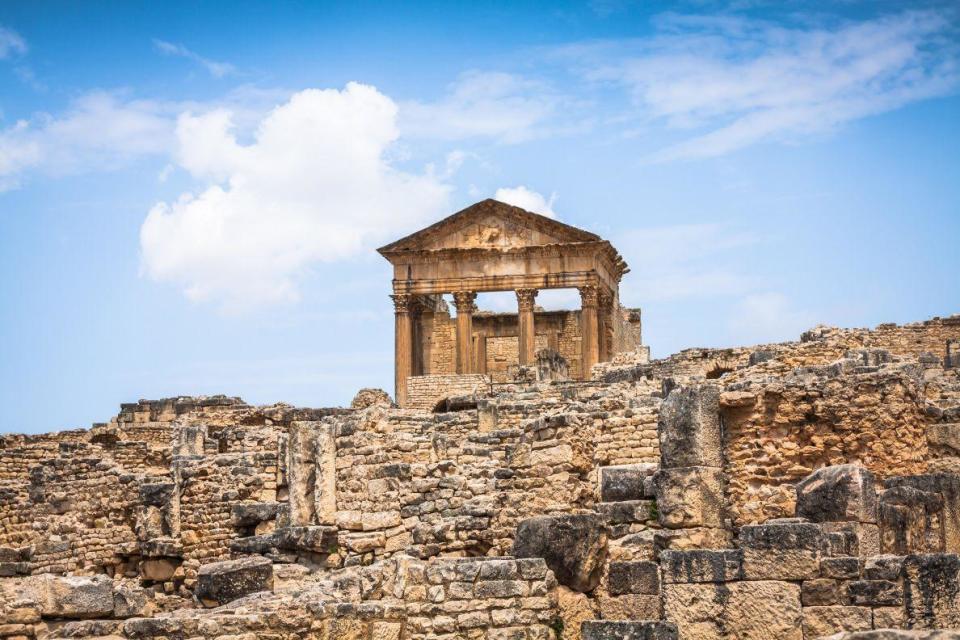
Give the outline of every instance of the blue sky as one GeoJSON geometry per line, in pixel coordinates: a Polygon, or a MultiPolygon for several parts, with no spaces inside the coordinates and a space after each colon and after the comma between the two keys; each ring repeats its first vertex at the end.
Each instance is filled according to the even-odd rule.
{"type": "MultiPolygon", "coordinates": [[[[647,3],[607,0],[588,3],[164,3],[0,3],[0,380],[1,432],[35,432],[82,426],[108,418],[124,400],[226,392],[253,402],[324,406],[346,404],[360,386],[392,387],[392,315],[387,264],[372,249],[484,197],[496,196],[600,233],[615,243],[633,269],[622,282],[623,303],[643,307],[645,340],[659,357],[689,346],[720,346],[790,339],[814,324],[870,326],[960,312],[960,47],[958,11],[954,3],[647,3]]],[[[560,291],[539,299],[545,307],[575,307],[576,297],[560,291]]],[[[510,297],[482,295],[482,308],[511,309],[510,297]]]]}

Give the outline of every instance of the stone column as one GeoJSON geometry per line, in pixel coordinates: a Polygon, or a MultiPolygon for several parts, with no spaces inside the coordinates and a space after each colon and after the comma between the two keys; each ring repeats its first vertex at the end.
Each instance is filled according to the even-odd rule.
{"type": "Polygon", "coordinates": [[[598,291],[596,285],[587,285],[579,288],[582,304],[580,321],[581,339],[581,352],[582,380],[589,380],[592,367],[598,362],[599,355],[597,310],[598,306],[598,291]]]}
{"type": "Polygon", "coordinates": [[[412,375],[413,365],[413,338],[412,309],[415,302],[413,294],[396,294],[391,296],[394,302],[395,310],[395,399],[399,407],[405,406],[407,398],[407,380],[412,375]]]}
{"type": "Polygon", "coordinates": [[[518,303],[519,333],[519,365],[529,365],[533,363],[535,358],[535,338],[534,305],[538,290],[529,288],[522,288],[515,291],[518,303]]]}
{"type": "Polygon", "coordinates": [[[456,369],[458,374],[468,374],[474,372],[472,357],[472,317],[475,309],[476,292],[459,291],[454,293],[454,304],[457,310],[457,364],[456,369]]]}
{"type": "Polygon", "coordinates": [[[613,328],[612,321],[613,297],[608,291],[599,291],[598,296],[598,361],[605,362],[611,358],[612,352],[612,338],[613,328]]]}

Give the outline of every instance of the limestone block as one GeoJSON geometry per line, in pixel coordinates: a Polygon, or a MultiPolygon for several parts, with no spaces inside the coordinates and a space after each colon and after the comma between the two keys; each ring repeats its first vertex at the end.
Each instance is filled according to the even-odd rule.
{"type": "Polygon", "coordinates": [[[708,584],[665,584],[665,619],[676,624],[680,635],[685,640],[717,640],[731,638],[742,640],[802,640],[800,590],[799,585],[778,581],[736,582],[708,584]]]}
{"type": "Polygon", "coordinates": [[[595,505],[595,509],[604,519],[610,525],[641,523],[653,520],[656,513],[655,502],[651,500],[629,500],[631,501],[608,502],[600,502],[595,505]]]}
{"type": "Polygon", "coordinates": [[[583,622],[581,629],[582,640],[679,640],[677,626],[668,622],[656,621],[622,621],[594,620],[583,622]]]}
{"type": "Polygon", "coordinates": [[[607,576],[607,590],[610,595],[636,594],[657,595],[660,590],[660,576],[659,567],[656,562],[641,561],[637,562],[613,562],[609,564],[607,576]]]}
{"type": "Polygon", "coordinates": [[[887,555],[871,556],[865,560],[864,569],[864,578],[871,580],[889,580],[893,581],[899,579],[903,568],[904,556],[887,555]]]}
{"type": "Polygon", "coordinates": [[[654,556],[665,550],[725,549],[732,547],[732,534],[727,528],[695,527],[682,529],[664,529],[654,532],[653,538],[654,556]]]}
{"type": "Polygon", "coordinates": [[[125,585],[120,585],[114,590],[113,599],[113,615],[117,618],[123,618],[140,617],[149,615],[151,607],[145,590],[139,586],[125,585]]]}
{"type": "Polygon", "coordinates": [[[944,529],[942,519],[944,508],[944,501],[940,492],[923,490],[910,486],[902,485],[887,489],[880,499],[878,516],[881,534],[881,548],[884,553],[904,554],[911,553],[938,552],[945,550],[944,529]]]}
{"type": "Polygon", "coordinates": [[[748,525],[740,528],[739,543],[744,552],[743,561],[744,574],[747,580],[798,580],[818,578],[821,552],[824,543],[822,532],[819,526],[809,523],[787,522],[761,525],[748,525]]]}
{"type": "Polygon", "coordinates": [[[811,606],[803,608],[803,627],[804,637],[812,639],[844,631],[855,631],[870,630],[872,626],[872,617],[870,608],[854,606],[811,606]]]}
{"type": "Polygon", "coordinates": [[[953,554],[926,554],[908,556],[904,559],[902,572],[903,580],[903,598],[908,625],[912,628],[960,628],[960,556],[953,554]]]}
{"type": "Polygon", "coordinates": [[[73,576],[44,576],[48,591],[41,610],[43,617],[60,618],[89,618],[111,616],[114,607],[113,590],[113,581],[105,575],[91,577],[73,576]]]}
{"type": "Polygon", "coordinates": [[[960,640],[960,631],[950,630],[909,630],[880,628],[870,631],[864,631],[842,632],[819,639],[821,640],[960,640]]]}
{"type": "Polygon", "coordinates": [[[374,406],[392,407],[394,404],[389,394],[384,390],[377,388],[362,388],[357,393],[351,402],[350,408],[356,410],[362,410],[374,406]]]}
{"type": "Polygon", "coordinates": [[[662,618],[661,599],[659,595],[627,594],[619,596],[601,595],[596,597],[602,619],[613,620],[658,620],[662,618]]]}
{"type": "Polygon", "coordinates": [[[847,598],[851,604],[871,606],[896,606],[903,603],[903,592],[899,583],[886,580],[860,580],[851,582],[847,586],[847,598]]]}
{"type": "Polygon", "coordinates": [[[691,549],[689,550],[665,550],[659,554],[664,583],[691,583],[724,582],[743,578],[743,551],[739,549],[691,549]]]}
{"type": "Polygon", "coordinates": [[[584,621],[595,619],[598,615],[595,600],[582,593],[574,591],[560,584],[557,588],[557,606],[562,624],[562,629],[559,640],[581,640],[581,625],[584,621]]]}
{"type": "Polygon", "coordinates": [[[656,494],[659,521],[662,526],[673,529],[693,527],[711,527],[718,528],[722,526],[724,497],[723,488],[725,476],[720,469],[709,467],[660,468],[652,477],[656,494]]]}
{"type": "Polygon", "coordinates": [[[522,521],[518,527],[514,542],[513,555],[519,558],[543,558],[548,566],[554,573],[559,583],[581,592],[591,591],[599,583],[607,553],[607,530],[598,516],[591,514],[581,515],[543,516],[522,521]]]}
{"type": "Polygon", "coordinates": [[[852,522],[828,522],[822,524],[821,528],[826,536],[826,554],[836,556],[854,556],[865,557],[881,554],[880,529],[878,525],[870,523],[852,522]],[[837,542],[842,539],[842,543],[837,542]]]}
{"type": "Polygon", "coordinates": [[[820,567],[822,576],[826,578],[845,579],[855,579],[860,577],[860,570],[861,562],[859,557],[831,557],[821,559],[820,567]]]}
{"type": "Polygon", "coordinates": [[[231,514],[232,516],[232,523],[234,527],[248,527],[255,526],[265,521],[271,520],[276,518],[279,510],[280,504],[276,502],[257,502],[255,503],[243,503],[233,505],[231,514]]]}
{"type": "Polygon", "coordinates": [[[719,408],[719,387],[711,383],[697,386],[683,387],[672,390],[661,405],[658,421],[658,430],[661,458],[661,468],[700,467],[721,467],[723,463],[719,408]]]}
{"type": "Polygon", "coordinates": [[[271,590],[273,585],[273,573],[271,560],[263,557],[252,556],[239,559],[212,563],[201,566],[198,571],[197,598],[206,606],[217,606],[252,593],[271,590]]]}
{"type": "Polygon", "coordinates": [[[654,497],[645,490],[646,479],[656,471],[658,465],[646,463],[631,465],[609,466],[599,468],[600,484],[600,501],[605,502],[614,502],[646,499],[654,497]]]}
{"type": "Polygon", "coordinates": [[[163,582],[172,579],[174,574],[181,563],[180,558],[150,558],[140,562],[139,568],[141,577],[146,580],[158,582],[163,582]]]}
{"type": "Polygon", "coordinates": [[[890,478],[884,484],[889,488],[900,486],[909,486],[928,493],[939,493],[944,502],[942,518],[944,535],[944,544],[943,551],[949,553],[960,553],[960,476],[942,473],[890,478]]]}
{"type": "Polygon", "coordinates": [[[840,604],[840,592],[837,580],[827,578],[806,580],[801,583],[801,602],[805,607],[812,606],[826,606],[840,604]]]}
{"type": "Polygon", "coordinates": [[[843,464],[818,469],[796,485],[797,496],[796,515],[817,522],[855,521],[875,523],[877,519],[877,498],[875,486],[876,480],[871,472],[859,464],[843,464]]]}

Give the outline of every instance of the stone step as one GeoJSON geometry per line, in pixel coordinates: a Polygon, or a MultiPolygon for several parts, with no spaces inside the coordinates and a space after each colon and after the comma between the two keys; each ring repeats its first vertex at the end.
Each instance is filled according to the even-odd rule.
{"type": "Polygon", "coordinates": [[[648,479],[657,470],[658,465],[650,463],[640,463],[642,464],[608,466],[599,468],[600,486],[600,500],[604,502],[630,501],[654,497],[650,483],[648,479]]]}
{"type": "Polygon", "coordinates": [[[677,628],[675,624],[663,621],[627,621],[594,620],[582,622],[581,633],[582,640],[678,640],[679,636],[677,628]]]}

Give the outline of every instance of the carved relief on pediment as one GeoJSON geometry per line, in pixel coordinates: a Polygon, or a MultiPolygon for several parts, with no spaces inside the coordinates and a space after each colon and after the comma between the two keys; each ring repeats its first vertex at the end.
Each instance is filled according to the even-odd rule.
{"type": "Polygon", "coordinates": [[[456,245],[465,248],[511,248],[525,246],[532,243],[532,236],[531,229],[521,225],[495,216],[491,216],[468,227],[462,231],[456,241],[456,245]]]}

